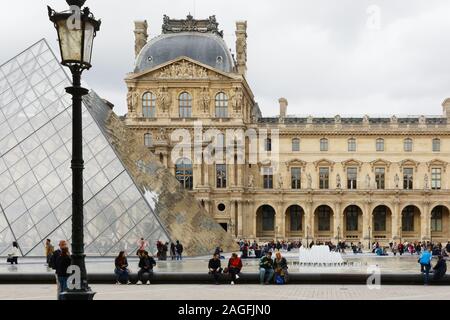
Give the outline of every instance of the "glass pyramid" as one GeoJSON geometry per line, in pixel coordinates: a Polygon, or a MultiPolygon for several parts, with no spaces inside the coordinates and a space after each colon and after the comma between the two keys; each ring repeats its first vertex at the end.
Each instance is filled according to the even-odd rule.
{"type": "MultiPolygon", "coordinates": [[[[0,67],[0,256],[8,255],[13,241],[17,241],[23,256],[44,256],[44,240],[50,238],[54,244],[63,239],[71,239],[71,171],[70,167],[71,153],[71,99],[64,89],[72,84],[45,40],[41,40],[0,67]]],[[[159,240],[169,242],[169,235],[145,196],[136,185],[95,120],[85,104],[83,112],[84,158],[85,162],[84,181],[85,219],[85,250],[88,255],[113,256],[120,250],[134,251],[139,238],[144,237],[153,245],[159,240]]]]}

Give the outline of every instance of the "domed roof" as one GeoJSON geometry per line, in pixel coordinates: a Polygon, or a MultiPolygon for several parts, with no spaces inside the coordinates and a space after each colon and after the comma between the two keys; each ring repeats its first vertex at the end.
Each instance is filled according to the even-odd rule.
{"type": "Polygon", "coordinates": [[[218,35],[211,33],[186,32],[163,34],[153,39],[142,49],[137,58],[135,70],[136,74],[153,68],[182,56],[185,56],[222,71],[229,73],[233,72],[234,63],[231,54],[226,45],[225,41],[218,35]]]}

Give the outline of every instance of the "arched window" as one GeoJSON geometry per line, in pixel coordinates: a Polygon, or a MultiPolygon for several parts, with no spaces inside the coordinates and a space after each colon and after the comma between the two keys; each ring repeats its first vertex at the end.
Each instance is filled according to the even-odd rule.
{"type": "Polygon", "coordinates": [[[435,152],[440,152],[441,148],[441,142],[439,138],[435,138],[434,140],[433,138],[432,145],[432,151],[435,152]]]}
{"type": "Polygon", "coordinates": [[[376,141],[376,151],[384,151],[385,146],[384,143],[384,139],[380,138],[379,137],[376,141]]]}
{"type": "Polygon", "coordinates": [[[355,138],[351,138],[349,139],[348,140],[348,151],[351,152],[356,152],[356,140],[355,138]]]}
{"type": "Polygon", "coordinates": [[[295,152],[299,152],[300,150],[300,139],[296,138],[292,139],[292,151],[295,152]]]}
{"type": "Polygon", "coordinates": [[[262,227],[263,231],[273,231],[275,228],[275,211],[272,207],[268,205],[264,205],[262,208],[262,227]]]}
{"type": "Polygon", "coordinates": [[[192,97],[189,93],[185,92],[184,92],[180,94],[179,99],[179,116],[182,118],[190,118],[192,115],[192,97]]]}
{"type": "Polygon", "coordinates": [[[411,152],[413,148],[413,142],[411,138],[406,138],[404,141],[404,151],[407,152],[411,152]]]}
{"type": "Polygon", "coordinates": [[[155,95],[151,92],[146,92],[142,97],[142,107],[143,117],[146,118],[154,118],[156,115],[156,95],[155,95]]]}
{"type": "Polygon", "coordinates": [[[147,147],[153,147],[153,138],[151,133],[148,133],[144,135],[144,145],[147,147]]]}
{"type": "Polygon", "coordinates": [[[331,225],[331,209],[327,206],[321,206],[317,209],[318,213],[318,231],[330,231],[331,225]]]}
{"type": "Polygon", "coordinates": [[[228,98],[226,94],[222,92],[221,92],[217,94],[215,100],[215,114],[217,118],[224,118],[228,117],[228,98]]]}
{"type": "Polygon", "coordinates": [[[323,137],[320,141],[320,151],[328,151],[328,139],[324,138],[323,137]]]}
{"type": "Polygon", "coordinates": [[[387,208],[383,206],[380,206],[375,209],[375,210],[373,218],[374,224],[374,231],[386,231],[386,222],[387,212],[387,208]]]}
{"type": "Polygon", "coordinates": [[[359,210],[357,206],[351,205],[353,206],[349,206],[346,211],[346,230],[349,231],[357,231],[358,229],[358,212],[359,210]]]}
{"type": "Polygon", "coordinates": [[[184,188],[188,190],[192,190],[193,186],[193,170],[192,163],[189,159],[185,158],[181,158],[176,162],[175,167],[175,174],[176,178],[181,184],[184,188]]]}

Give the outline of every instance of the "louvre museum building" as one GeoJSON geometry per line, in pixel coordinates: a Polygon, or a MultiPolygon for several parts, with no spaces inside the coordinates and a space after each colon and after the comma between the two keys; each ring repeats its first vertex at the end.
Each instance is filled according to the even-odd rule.
{"type": "MultiPolygon", "coordinates": [[[[99,97],[93,87],[83,101],[85,224],[85,241],[87,255],[115,256],[119,250],[135,250],[137,238],[145,237],[149,242],[182,240],[189,255],[209,254],[219,244],[226,250],[234,250],[236,238],[263,241],[275,239],[314,241],[379,242],[429,240],[447,242],[450,238],[450,133],[450,98],[443,102],[442,114],[401,117],[394,115],[374,118],[366,115],[350,118],[338,115],[331,117],[296,117],[288,115],[288,101],[285,97],[273,102],[280,114],[269,118],[262,115],[247,79],[247,21],[236,22],[234,55],[226,44],[215,17],[197,21],[191,15],[179,20],[164,16],[161,34],[149,39],[147,21],[135,21],[135,68],[123,77],[129,93],[122,99],[127,102],[128,112],[123,116],[116,115],[107,97],[99,97]],[[173,156],[177,145],[173,132],[186,129],[194,139],[195,127],[199,122],[204,131],[214,129],[218,140],[229,130],[255,131],[267,130],[270,134],[257,146],[267,153],[277,152],[276,170],[273,159],[260,157],[257,161],[250,161],[249,140],[244,138],[245,150],[242,161],[199,161],[193,151],[177,158],[173,156]]],[[[70,239],[71,193],[71,100],[64,90],[71,83],[45,40],[41,40],[0,67],[0,255],[4,255],[14,241],[18,241],[23,256],[42,256],[44,239],[70,239]]]]}

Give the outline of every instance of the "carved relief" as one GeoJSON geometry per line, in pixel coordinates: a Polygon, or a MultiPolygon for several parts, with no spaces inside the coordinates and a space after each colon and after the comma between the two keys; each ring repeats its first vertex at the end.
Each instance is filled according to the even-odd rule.
{"type": "Polygon", "coordinates": [[[156,76],[158,78],[182,79],[204,79],[208,78],[208,74],[207,69],[200,66],[194,64],[194,63],[183,60],[183,61],[179,62],[163,68],[156,76]]]}

